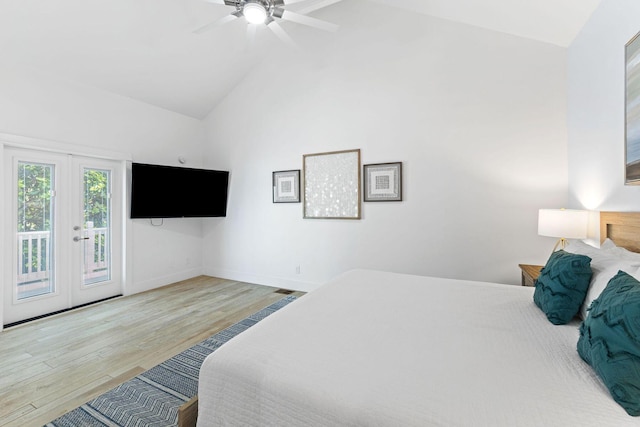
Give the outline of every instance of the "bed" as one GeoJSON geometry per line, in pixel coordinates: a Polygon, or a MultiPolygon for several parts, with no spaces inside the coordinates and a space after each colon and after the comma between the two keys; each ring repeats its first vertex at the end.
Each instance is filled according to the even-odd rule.
{"type": "MultiPolygon", "coordinates": [[[[229,342],[207,358],[200,369],[198,426],[617,426],[640,426],[640,419],[630,416],[612,398],[607,388],[593,370],[577,353],[580,319],[575,319],[565,325],[552,325],[532,300],[534,288],[399,274],[366,270],[354,270],[345,273],[274,314],[229,342]]],[[[605,230],[601,237],[622,235],[634,245],[640,240],[628,236],[640,236],[638,214],[603,213],[601,219],[605,230]]]]}

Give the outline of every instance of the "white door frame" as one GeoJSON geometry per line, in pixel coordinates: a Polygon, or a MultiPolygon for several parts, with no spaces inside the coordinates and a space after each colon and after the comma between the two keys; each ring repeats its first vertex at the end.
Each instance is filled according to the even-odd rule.
{"type": "MultiPolygon", "coordinates": [[[[113,160],[122,162],[121,172],[122,198],[123,214],[122,229],[122,286],[123,294],[127,295],[130,287],[131,269],[130,263],[126,262],[129,255],[131,236],[128,232],[131,228],[131,221],[126,214],[128,207],[127,175],[132,156],[128,153],[49,140],[4,133],[0,133],[0,165],[4,165],[4,154],[5,148],[22,148],[59,153],[113,160]]],[[[6,237],[4,232],[7,218],[4,209],[0,209],[0,265],[4,265],[6,258],[6,237]]],[[[8,196],[5,192],[5,173],[0,173],[0,200],[6,201],[8,196]]],[[[0,333],[3,329],[4,309],[4,290],[0,294],[0,333]]]]}

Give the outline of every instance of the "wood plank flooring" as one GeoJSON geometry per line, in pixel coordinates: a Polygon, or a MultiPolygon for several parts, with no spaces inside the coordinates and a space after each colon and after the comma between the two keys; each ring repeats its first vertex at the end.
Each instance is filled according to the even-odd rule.
{"type": "MultiPolygon", "coordinates": [[[[201,276],[154,290],[116,299],[6,329],[0,333],[0,426],[12,427],[41,426],[123,382],[154,366],[283,297],[276,288],[201,276]]],[[[301,291],[292,294],[301,297],[301,291]]]]}

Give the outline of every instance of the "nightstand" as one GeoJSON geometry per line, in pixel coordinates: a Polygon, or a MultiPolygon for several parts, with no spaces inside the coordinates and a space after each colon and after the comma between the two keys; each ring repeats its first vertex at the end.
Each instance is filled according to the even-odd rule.
{"type": "Polygon", "coordinates": [[[535,282],[539,275],[543,267],[544,266],[536,265],[519,264],[522,273],[521,280],[521,286],[528,286],[532,287],[535,286],[535,282]]]}

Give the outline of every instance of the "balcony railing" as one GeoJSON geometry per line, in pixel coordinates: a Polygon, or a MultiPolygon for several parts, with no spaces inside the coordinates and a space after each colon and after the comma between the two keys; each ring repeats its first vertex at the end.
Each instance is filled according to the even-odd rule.
{"type": "Polygon", "coordinates": [[[50,232],[36,231],[38,232],[18,232],[18,248],[20,255],[18,270],[18,284],[40,281],[48,278],[49,246],[50,232]]]}
{"type": "MultiPolygon", "coordinates": [[[[19,299],[52,292],[50,280],[51,261],[50,246],[51,233],[47,231],[37,231],[35,232],[19,232],[17,236],[18,249],[19,253],[17,282],[19,299]]],[[[86,228],[84,232],[84,261],[83,284],[95,283],[109,279],[109,249],[108,228],[86,228]]]]}

